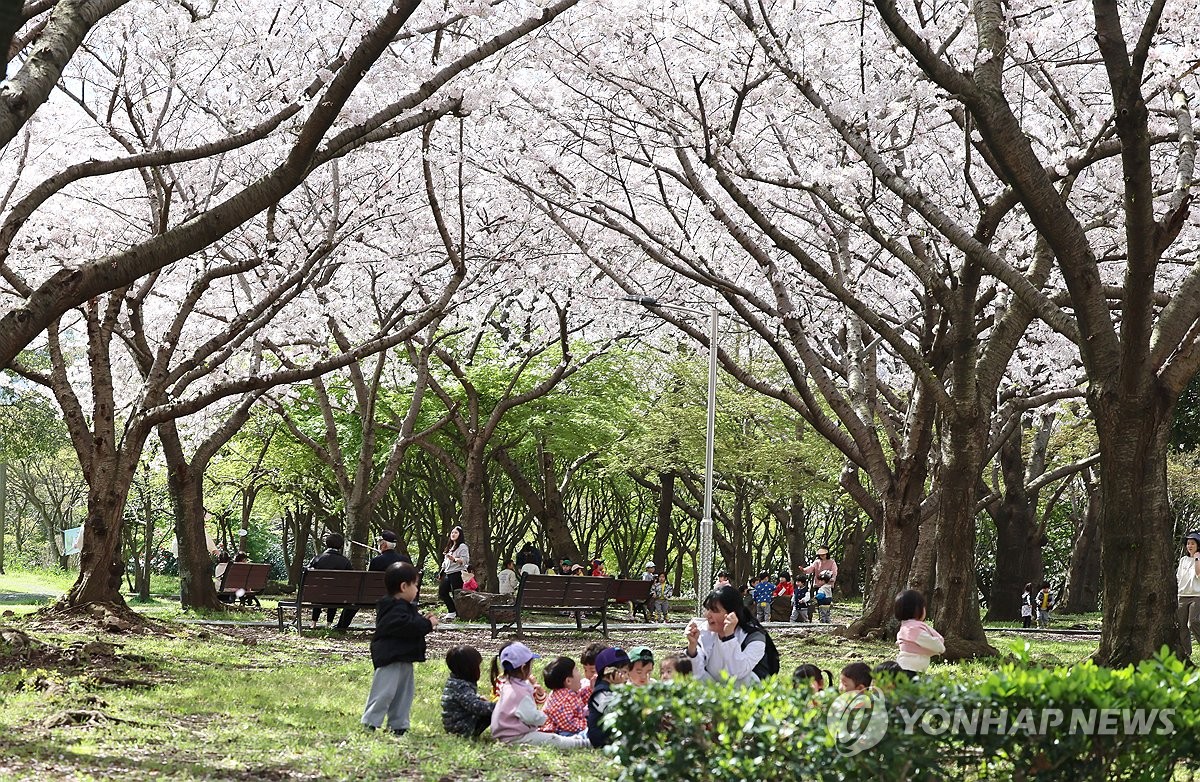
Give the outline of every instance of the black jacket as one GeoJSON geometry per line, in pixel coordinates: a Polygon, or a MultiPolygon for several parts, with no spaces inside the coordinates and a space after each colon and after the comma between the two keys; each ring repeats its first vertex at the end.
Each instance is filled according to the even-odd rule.
{"type": "Polygon", "coordinates": [[[408,555],[399,553],[394,549],[389,549],[374,557],[370,562],[368,567],[368,571],[386,571],[389,566],[397,562],[404,562],[412,565],[412,560],[408,555]]]}
{"type": "Polygon", "coordinates": [[[396,662],[423,662],[426,658],[426,635],[433,631],[432,623],[418,612],[414,604],[391,596],[386,596],[378,601],[376,608],[376,627],[371,644],[372,661],[375,668],[380,668],[396,662]]]}
{"type": "Polygon", "coordinates": [[[323,553],[314,558],[309,564],[309,568],[318,569],[341,570],[353,570],[350,560],[343,555],[341,551],[334,549],[326,549],[323,553]]]}
{"type": "Polygon", "coordinates": [[[598,679],[589,698],[588,704],[587,727],[587,735],[592,747],[603,747],[609,743],[609,738],[600,721],[612,699],[616,694],[609,683],[602,679],[598,679]]]}

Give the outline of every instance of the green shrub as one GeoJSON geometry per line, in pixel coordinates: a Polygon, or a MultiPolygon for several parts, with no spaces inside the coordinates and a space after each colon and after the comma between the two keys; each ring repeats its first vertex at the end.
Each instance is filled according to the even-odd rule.
{"type": "MultiPolygon", "coordinates": [[[[750,689],[708,682],[663,683],[644,688],[623,688],[611,711],[612,750],[623,766],[621,780],[840,780],[849,779],[918,780],[1011,779],[1024,780],[1169,780],[1178,771],[1200,769],[1200,673],[1165,651],[1134,669],[1110,670],[1086,664],[1049,669],[1031,666],[1023,654],[975,682],[931,674],[914,681],[887,678],[876,683],[888,724],[879,742],[851,754],[844,734],[841,746],[827,719],[837,692],[812,693],[781,676],[750,689]]],[[[854,729],[865,725],[870,706],[850,712],[854,729]]]]}

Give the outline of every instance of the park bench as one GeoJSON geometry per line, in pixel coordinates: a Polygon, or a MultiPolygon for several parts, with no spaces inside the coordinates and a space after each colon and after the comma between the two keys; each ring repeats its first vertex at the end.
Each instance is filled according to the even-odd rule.
{"type": "Polygon", "coordinates": [[[561,630],[562,626],[544,627],[533,627],[526,625],[524,620],[530,613],[553,613],[568,612],[574,615],[577,630],[583,631],[583,616],[585,612],[599,618],[587,630],[600,630],[607,639],[607,609],[614,580],[602,577],[523,574],[514,601],[510,604],[494,604],[487,609],[493,638],[498,636],[500,629],[507,629],[515,624],[517,637],[522,637],[527,630],[544,629],[561,630]]]}
{"type": "Polygon", "coordinates": [[[277,609],[278,629],[284,629],[284,611],[295,609],[294,627],[300,630],[303,612],[307,609],[320,608],[375,608],[378,600],[386,595],[383,571],[330,570],[305,568],[302,572],[296,599],[291,601],[279,601],[277,609]]]}
{"type": "Polygon", "coordinates": [[[611,584],[609,598],[611,602],[621,604],[630,603],[629,613],[632,618],[637,611],[642,614],[644,621],[649,622],[652,582],[647,580],[617,579],[610,579],[611,584]]]}
{"type": "Polygon", "coordinates": [[[230,562],[219,579],[220,584],[218,590],[219,596],[230,601],[236,599],[240,602],[257,602],[254,597],[265,588],[269,578],[271,567],[270,563],[230,562]]]}

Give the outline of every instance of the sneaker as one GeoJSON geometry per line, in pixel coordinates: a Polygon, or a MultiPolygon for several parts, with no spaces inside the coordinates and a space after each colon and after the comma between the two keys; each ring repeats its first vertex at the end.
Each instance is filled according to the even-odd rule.
{"type": "Polygon", "coordinates": [[[441,621],[454,621],[457,617],[455,612],[450,612],[441,617],[441,621]]]}
{"type": "Polygon", "coordinates": [[[374,732],[378,729],[376,726],[368,724],[363,724],[362,727],[367,732],[374,732]]]}
{"type": "Polygon", "coordinates": [[[398,728],[394,729],[390,729],[392,734],[398,737],[403,736],[407,733],[408,729],[406,728],[398,728]]]}

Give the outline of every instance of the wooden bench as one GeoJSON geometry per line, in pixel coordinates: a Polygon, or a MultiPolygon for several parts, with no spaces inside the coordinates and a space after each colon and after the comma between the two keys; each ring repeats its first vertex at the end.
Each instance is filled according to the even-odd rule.
{"type": "Polygon", "coordinates": [[[280,601],[277,608],[278,629],[284,629],[284,611],[295,608],[294,626],[300,630],[304,609],[353,608],[374,608],[380,598],[385,597],[384,573],[380,571],[329,570],[305,568],[302,572],[296,599],[292,601],[280,601]]]}
{"type": "Polygon", "coordinates": [[[220,585],[218,589],[219,595],[226,598],[232,598],[244,602],[248,600],[256,602],[255,595],[266,587],[270,575],[271,565],[267,563],[235,562],[229,562],[223,574],[219,578],[220,585]]]}
{"type": "Polygon", "coordinates": [[[616,603],[630,603],[630,617],[640,611],[645,621],[649,623],[649,614],[651,610],[651,589],[654,582],[645,580],[619,579],[610,579],[611,583],[609,601],[616,603]]]}
{"type": "Polygon", "coordinates": [[[585,630],[582,619],[584,611],[598,616],[598,620],[586,630],[600,630],[607,639],[607,610],[613,579],[601,577],[522,574],[514,603],[489,606],[488,613],[493,638],[498,637],[499,630],[511,627],[515,624],[517,637],[522,637],[525,631],[531,629],[547,629],[560,630],[562,626],[529,628],[523,620],[529,613],[554,613],[566,611],[574,614],[577,630],[585,630]]]}

